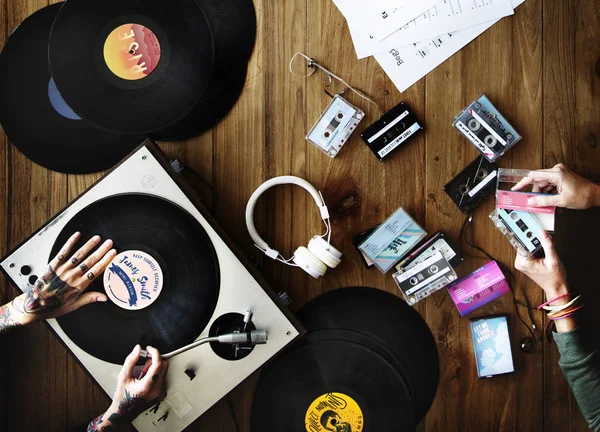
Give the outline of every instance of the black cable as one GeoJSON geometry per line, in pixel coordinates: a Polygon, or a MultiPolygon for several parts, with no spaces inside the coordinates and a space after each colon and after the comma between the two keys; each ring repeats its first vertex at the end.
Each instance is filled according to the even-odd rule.
{"type": "Polygon", "coordinates": [[[237,418],[231,397],[228,395],[226,398],[227,405],[228,404],[232,419],[234,423],[236,431],[240,432],[239,424],[237,418]]]}
{"type": "MultiPolygon", "coordinates": [[[[531,335],[535,344],[537,344],[536,336],[534,332],[537,328],[531,314],[531,310],[538,310],[535,308],[530,306],[529,302],[526,296],[524,296],[525,300],[525,304],[518,300],[517,300],[515,292],[512,286],[516,282],[516,278],[512,271],[497,260],[489,253],[482,248],[469,242],[468,237],[468,232],[472,219],[472,214],[469,213],[463,224],[461,231],[460,242],[464,241],[470,247],[477,250],[483,254],[489,259],[495,261],[499,267],[510,275],[509,286],[512,295],[512,299],[519,319],[527,329],[531,335]],[[518,306],[526,307],[532,327],[530,327],[522,317],[518,306]]],[[[475,258],[481,258],[483,257],[470,254],[463,250],[463,254],[475,258]]]]}

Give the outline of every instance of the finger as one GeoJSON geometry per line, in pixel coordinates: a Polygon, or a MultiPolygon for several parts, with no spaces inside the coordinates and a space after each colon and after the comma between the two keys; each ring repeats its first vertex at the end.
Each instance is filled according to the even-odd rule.
{"type": "Polygon", "coordinates": [[[81,289],[83,290],[101,274],[114,258],[116,255],[116,250],[112,249],[104,255],[100,261],[99,261],[90,269],[82,276],[82,281],[80,285],[81,289]]]}
{"type": "Polygon", "coordinates": [[[99,261],[103,258],[113,245],[113,240],[108,239],[92,254],[83,261],[78,267],[77,271],[84,274],[90,269],[99,261]]]}
{"type": "Polygon", "coordinates": [[[101,293],[95,292],[88,292],[90,293],[85,293],[79,296],[74,302],[69,305],[71,311],[78,309],[83,306],[93,303],[100,302],[98,303],[103,303],[108,300],[107,296],[101,293]]]}
{"type": "Polygon", "coordinates": [[[147,346],[146,349],[151,358],[152,363],[146,375],[142,380],[146,382],[150,386],[153,381],[153,376],[158,374],[162,364],[162,359],[160,354],[158,350],[151,346],[147,346]]]}
{"type": "Polygon", "coordinates": [[[73,247],[77,242],[81,236],[80,232],[76,232],[71,236],[63,246],[56,256],[50,263],[51,268],[55,270],[61,265],[65,263],[68,256],[70,252],[73,247]]]}
{"type": "Polygon", "coordinates": [[[533,179],[529,177],[525,177],[523,178],[510,189],[513,190],[520,190],[529,185],[533,183],[533,179]]]}
{"type": "Polygon", "coordinates": [[[560,207],[562,203],[562,195],[553,195],[551,196],[538,196],[529,198],[527,204],[533,207],[560,207]]]}
{"type": "Polygon", "coordinates": [[[97,234],[89,240],[72,256],[67,264],[70,268],[74,267],[100,242],[100,238],[97,234]]]}
{"type": "Polygon", "coordinates": [[[139,344],[134,347],[133,351],[129,354],[125,360],[123,367],[120,373],[120,378],[123,379],[129,378],[133,378],[134,369],[140,357],[141,349],[139,344]]]}
{"type": "Polygon", "coordinates": [[[138,378],[140,380],[146,375],[152,363],[151,359],[147,359],[145,364],[138,378]]]}
{"type": "Polygon", "coordinates": [[[546,258],[544,259],[551,261],[559,261],[559,258],[553,242],[547,231],[543,230],[540,234],[539,239],[544,250],[546,258]]]}

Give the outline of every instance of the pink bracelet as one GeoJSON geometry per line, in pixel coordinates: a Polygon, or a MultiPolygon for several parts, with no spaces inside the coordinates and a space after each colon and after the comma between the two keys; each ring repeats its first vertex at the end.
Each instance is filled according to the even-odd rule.
{"type": "Polygon", "coordinates": [[[543,307],[548,305],[558,300],[562,299],[571,295],[571,293],[567,293],[557,297],[538,306],[537,310],[540,311],[543,307]]]}

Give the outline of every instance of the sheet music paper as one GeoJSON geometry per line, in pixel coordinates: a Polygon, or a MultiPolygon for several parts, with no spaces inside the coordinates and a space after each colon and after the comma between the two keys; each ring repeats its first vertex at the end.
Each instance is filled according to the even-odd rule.
{"type": "MultiPolygon", "coordinates": [[[[397,47],[433,38],[439,35],[498,19],[505,16],[512,15],[514,11],[510,0],[444,0],[429,8],[382,40],[377,39],[375,28],[389,29],[387,24],[383,24],[381,18],[376,18],[372,15],[366,16],[364,8],[357,8],[358,0],[335,0],[335,3],[347,19],[357,55],[359,59],[385,52],[397,47]]],[[[424,6],[429,5],[426,0],[420,3],[424,6]]]]}
{"type": "MultiPolygon", "coordinates": [[[[403,92],[450,57],[497,22],[498,20],[488,22],[439,36],[422,42],[390,49],[388,52],[375,55],[376,59],[401,93],[403,92]]],[[[512,0],[512,5],[514,9],[526,0],[512,0]]]]}

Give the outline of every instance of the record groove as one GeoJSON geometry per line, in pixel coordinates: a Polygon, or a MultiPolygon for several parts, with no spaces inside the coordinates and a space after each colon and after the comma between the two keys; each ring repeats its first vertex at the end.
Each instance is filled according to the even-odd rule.
{"type": "MultiPolygon", "coordinates": [[[[110,197],[93,203],[76,214],[64,227],[53,246],[51,257],[55,256],[71,234],[81,231],[81,239],[75,250],[96,233],[104,240],[112,239],[118,252],[129,250],[140,250],[152,256],[161,267],[164,279],[161,295],[149,306],[140,310],[125,310],[111,302],[91,304],[57,319],[62,329],[75,344],[92,356],[119,365],[137,343],[153,345],[162,352],[169,352],[194,341],[205,328],[212,317],[219,293],[219,268],[214,248],[207,234],[196,219],[179,207],[165,200],[148,195],[127,194],[110,197]]],[[[87,290],[105,292],[101,274],[87,290]]]]}

